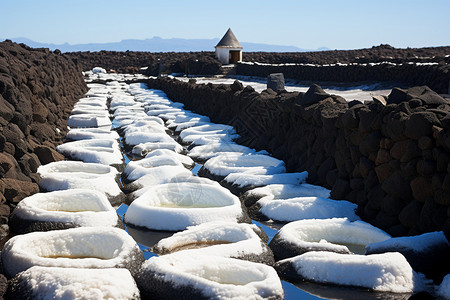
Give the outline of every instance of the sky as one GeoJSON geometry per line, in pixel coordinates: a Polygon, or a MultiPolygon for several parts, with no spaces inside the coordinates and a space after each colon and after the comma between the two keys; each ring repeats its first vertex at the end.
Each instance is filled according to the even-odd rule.
{"type": "Polygon", "coordinates": [[[276,45],[295,46],[305,49],[316,49],[320,47],[327,47],[331,49],[349,49],[368,48],[375,45],[386,44],[399,48],[414,47],[450,46],[450,0],[295,0],[229,0],[225,1],[209,0],[171,0],[165,1],[135,0],[0,0],[2,13],[0,20],[0,39],[24,37],[38,42],[59,44],[68,43],[73,44],[117,42],[126,39],[145,39],[157,36],[164,38],[210,39],[222,37],[230,26],[240,42],[264,43],[276,45]]]}

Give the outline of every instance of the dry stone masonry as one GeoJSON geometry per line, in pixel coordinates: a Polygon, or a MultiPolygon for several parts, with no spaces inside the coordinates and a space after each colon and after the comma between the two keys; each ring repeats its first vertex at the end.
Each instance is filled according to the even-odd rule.
{"type": "Polygon", "coordinates": [[[289,172],[308,170],[310,182],[331,188],[333,199],[348,200],[357,204],[359,216],[394,236],[409,235],[444,229],[448,235],[450,231],[450,137],[448,131],[450,124],[450,102],[424,86],[404,90],[395,87],[386,99],[375,100],[365,104],[358,101],[347,102],[341,97],[327,94],[315,84],[305,93],[275,93],[269,89],[257,94],[250,85],[244,88],[238,81],[231,85],[195,84],[194,79],[187,83],[168,78],[148,79],[148,86],[164,90],[171,99],[184,103],[186,108],[208,116],[215,122],[233,125],[240,136],[240,143],[256,149],[266,149],[276,157],[285,161],[289,172]]]}

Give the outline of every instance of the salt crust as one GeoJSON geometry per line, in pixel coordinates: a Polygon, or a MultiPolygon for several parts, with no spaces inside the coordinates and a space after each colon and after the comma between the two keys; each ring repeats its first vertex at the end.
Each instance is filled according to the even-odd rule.
{"type": "Polygon", "coordinates": [[[5,245],[1,253],[4,269],[7,276],[11,277],[33,266],[60,267],[69,268],[111,268],[123,265],[133,257],[133,252],[140,249],[132,237],[127,234],[125,230],[111,227],[80,227],[70,229],[42,232],[35,232],[16,236],[10,239],[5,245]]]}
{"type": "Polygon", "coordinates": [[[200,224],[213,221],[230,221],[235,222],[242,217],[242,212],[240,200],[226,189],[217,184],[212,184],[202,185],[190,182],[182,182],[178,183],[169,183],[156,186],[150,188],[133,202],[129,207],[125,216],[125,222],[138,226],[146,227],[150,229],[176,231],[185,229],[189,226],[200,224]]]}
{"type": "Polygon", "coordinates": [[[182,166],[182,164],[172,158],[162,159],[156,159],[158,162],[167,163],[171,160],[177,165],[171,165],[167,164],[162,166],[148,167],[136,166],[138,167],[133,166],[133,168],[130,172],[126,179],[129,181],[133,181],[134,185],[143,187],[149,185],[153,186],[158,184],[167,183],[175,176],[185,174],[189,174],[190,171],[182,166]]]}
{"type": "Polygon", "coordinates": [[[145,159],[149,159],[153,157],[160,157],[158,158],[170,157],[175,159],[182,163],[185,167],[189,168],[193,167],[194,163],[194,161],[188,156],[177,153],[176,152],[165,149],[160,149],[152,151],[145,156],[145,159]]]}
{"type": "Polygon", "coordinates": [[[199,159],[207,160],[220,154],[226,152],[236,152],[244,154],[256,153],[256,150],[231,142],[229,143],[213,143],[205,145],[197,146],[193,148],[189,151],[188,156],[199,159]]]}
{"type": "Polygon", "coordinates": [[[48,191],[53,191],[80,188],[83,188],[95,190],[102,192],[110,196],[117,196],[122,193],[115,179],[118,174],[118,170],[112,167],[96,163],[87,163],[75,161],[60,161],[58,162],[53,162],[39,167],[37,171],[41,177],[40,187],[48,191]]]}
{"type": "Polygon", "coordinates": [[[218,182],[206,178],[195,176],[189,171],[184,168],[180,168],[176,169],[169,166],[159,168],[167,168],[167,174],[163,174],[157,177],[146,175],[135,181],[130,184],[132,189],[139,189],[131,194],[134,196],[132,197],[137,198],[144,194],[147,190],[153,186],[160,184],[169,183],[178,183],[187,182],[191,183],[204,185],[209,184],[217,186],[218,182]]]}
{"type": "Polygon", "coordinates": [[[223,180],[227,182],[241,187],[248,186],[262,186],[272,184],[300,184],[304,182],[308,175],[308,171],[297,173],[285,173],[268,175],[264,175],[243,173],[231,173],[227,175],[223,180]]]}
{"type": "Polygon", "coordinates": [[[276,272],[272,267],[262,264],[235,259],[203,255],[185,255],[181,252],[159,257],[152,257],[143,264],[143,272],[145,272],[161,274],[161,279],[169,284],[177,286],[188,286],[200,291],[206,297],[212,299],[263,299],[267,298],[276,299],[282,299],[284,295],[280,280],[276,272]]]}
{"type": "Polygon", "coordinates": [[[282,173],[286,171],[283,161],[274,158],[266,155],[252,154],[245,154],[233,152],[224,153],[210,159],[204,164],[204,168],[215,175],[222,176],[226,176],[232,173],[244,173],[260,175],[266,175],[282,173]]]}
{"type": "Polygon", "coordinates": [[[89,140],[83,140],[68,142],[61,145],[57,146],[57,151],[67,157],[89,163],[99,163],[107,165],[118,164],[123,164],[123,158],[118,141],[111,139],[91,139],[89,140]]]}
{"type": "Polygon", "coordinates": [[[152,142],[144,143],[139,144],[133,147],[132,152],[133,154],[141,156],[145,156],[149,153],[154,150],[163,149],[165,149],[173,151],[177,153],[181,153],[184,150],[182,146],[175,141],[173,140],[170,142],[164,142],[156,143],[152,142]]]}
{"type": "Polygon", "coordinates": [[[419,291],[423,289],[423,278],[414,272],[404,256],[397,252],[368,255],[352,255],[335,253],[333,252],[314,251],[281,261],[278,263],[291,262],[297,273],[302,277],[312,281],[342,285],[364,287],[379,291],[399,293],[409,293],[415,291],[419,291]]]}
{"type": "Polygon", "coordinates": [[[245,195],[248,196],[257,196],[261,198],[268,196],[273,196],[273,199],[286,199],[296,197],[305,197],[312,196],[326,198],[330,197],[330,190],[320,186],[304,183],[300,184],[272,184],[260,187],[255,188],[246,192],[245,195]]]}
{"type": "Polygon", "coordinates": [[[125,299],[135,299],[139,298],[139,291],[131,274],[127,269],[114,268],[106,269],[86,269],[70,268],[44,267],[34,266],[19,274],[15,280],[19,282],[24,282],[32,289],[29,291],[31,299],[125,299]]]}
{"type": "Polygon", "coordinates": [[[156,129],[154,132],[148,131],[144,129],[143,131],[136,131],[126,132],[124,137],[125,139],[126,144],[133,146],[141,144],[152,143],[173,143],[175,142],[172,137],[171,137],[163,131],[160,131],[160,129],[156,129]]]}
{"type": "Polygon", "coordinates": [[[416,252],[423,252],[432,247],[436,245],[449,244],[444,232],[441,231],[437,232],[431,232],[422,234],[417,236],[401,237],[392,238],[388,240],[377,242],[378,243],[369,244],[366,248],[367,251],[382,251],[385,249],[398,249],[399,251],[404,250],[410,249],[416,252]]]}
{"type": "Polygon", "coordinates": [[[360,245],[364,246],[370,243],[377,242],[389,239],[390,235],[379,229],[369,224],[362,221],[357,221],[351,222],[346,218],[333,218],[331,219],[310,219],[295,221],[287,224],[282,227],[277,234],[279,239],[287,242],[297,247],[304,249],[312,248],[316,251],[330,251],[342,253],[352,253],[346,246],[340,244],[347,244],[360,245]]]}
{"type": "Polygon", "coordinates": [[[44,193],[38,193],[23,199],[14,210],[14,214],[21,219],[45,222],[53,222],[70,223],[76,226],[116,226],[119,220],[116,212],[104,194],[94,190],[78,189],[58,191],[44,193]]]}
{"type": "Polygon", "coordinates": [[[177,232],[173,236],[160,240],[152,249],[159,254],[166,254],[178,251],[177,248],[197,243],[202,243],[227,242],[232,244],[213,244],[203,248],[186,250],[181,250],[184,252],[188,251],[194,253],[201,253],[206,255],[210,255],[226,257],[239,257],[247,254],[252,255],[258,255],[264,252],[262,245],[261,238],[256,234],[255,230],[259,230],[257,226],[253,224],[248,224],[228,222],[220,222],[213,222],[205,223],[195,226],[189,226],[185,231],[177,232]]]}
{"type": "Polygon", "coordinates": [[[359,220],[359,218],[355,212],[357,205],[347,201],[341,200],[333,200],[325,198],[315,197],[299,197],[280,200],[276,200],[271,197],[266,197],[256,202],[261,206],[260,211],[262,214],[275,221],[288,222],[305,219],[318,219],[341,218],[347,218],[352,221],[359,220]]]}
{"type": "Polygon", "coordinates": [[[200,133],[198,134],[193,134],[185,136],[182,140],[183,143],[188,143],[194,145],[207,145],[213,143],[230,143],[234,140],[240,137],[236,134],[218,133],[200,133]]]}
{"type": "Polygon", "coordinates": [[[111,126],[111,122],[108,116],[99,116],[95,114],[75,114],[77,115],[72,115],[69,117],[67,125],[70,127],[84,128],[89,127],[102,127],[111,126]]]}
{"type": "Polygon", "coordinates": [[[106,139],[117,140],[120,138],[117,132],[98,128],[79,128],[75,129],[75,128],[70,130],[67,134],[65,138],[69,140],[74,140],[99,139],[106,139]]]}
{"type": "Polygon", "coordinates": [[[207,124],[191,127],[186,129],[180,132],[179,137],[184,140],[187,136],[191,135],[208,134],[217,134],[219,133],[228,134],[232,135],[236,133],[234,127],[227,125],[209,123],[211,124],[207,124]]]}

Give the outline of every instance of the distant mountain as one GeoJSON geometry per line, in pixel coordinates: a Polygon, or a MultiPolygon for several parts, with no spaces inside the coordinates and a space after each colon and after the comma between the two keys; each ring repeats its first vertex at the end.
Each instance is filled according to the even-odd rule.
{"type": "MultiPolygon", "coordinates": [[[[23,43],[34,48],[48,48],[52,50],[58,49],[64,52],[91,51],[99,51],[103,50],[112,51],[137,51],[160,52],[186,52],[209,51],[214,51],[214,47],[218,42],[220,38],[208,39],[186,39],[176,38],[166,39],[158,37],[144,40],[132,39],[123,40],[119,42],[101,43],[76,44],[72,45],[67,43],[61,44],[51,44],[36,42],[26,38],[13,38],[11,40],[17,43],[23,43]]],[[[315,50],[303,49],[293,46],[274,45],[255,43],[241,42],[244,51],[253,52],[294,52],[317,51],[330,50],[324,47],[315,50]]]]}

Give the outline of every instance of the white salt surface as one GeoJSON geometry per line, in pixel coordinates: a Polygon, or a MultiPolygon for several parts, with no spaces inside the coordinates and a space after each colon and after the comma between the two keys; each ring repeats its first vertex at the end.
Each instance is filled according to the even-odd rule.
{"type": "Polygon", "coordinates": [[[118,175],[118,170],[112,167],[96,163],[87,163],[75,161],[60,161],[58,162],[53,162],[39,167],[37,171],[41,177],[40,187],[48,191],[64,190],[68,189],[83,188],[95,190],[102,192],[110,196],[117,196],[122,193],[114,178],[118,175]]]}
{"type": "Polygon", "coordinates": [[[312,248],[316,251],[330,251],[342,253],[352,253],[345,245],[361,245],[362,247],[370,243],[382,241],[389,239],[390,237],[387,233],[367,223],[360,221],[351,222],[345,218],[335,218],[331,219],[308,219],[291,222],[283,226],[278,233],[280,239],[292,244],[302,249],[312,248]]]}
{"type": "Polygon", "coordinates": [[[195,176],[191,173],[193,172],[180,168],[172,172],[171,166],[162,166],[161,168],[168,168],[169,171],[165,174],[162,175],[157,178],[155,177],[150,177],[146,175],[135,181],[130,184],[133,188],[134,187],[139,189],[131,194],[136,198],[140,197],[142,195],[149,189],[153,186],[160,184],[169,183],[191,183],[199,185],[209,185],[217,186],[217,182],[207,178],[195,176]]]}
{"type": "Polygon", "coordinates": [[[213,221],[230,221],[235,222],[242,217],[242,212],[240,200],[226,189],[222,187],[218,184],[214,185],[204,185],[188,182],[181,182],[179,183],[169,183],[156,186],[150,188],[138,198],[132,202],[125,215],[125,222],[151,229],[176,231],[185,229],[189,226],[200,224],[213,221]]]}
{"type": "Polygon", "coordinates": [[[239,135],[235,134],[221,133],[201,133],[199,134],[191,134],[186,136],[181,140],[185,143],[188,143],[194,145],[206,145],[214,143],[229,143],[238,138],[239,138],[239,135]]]}
{"type": "Polygon", "coordinates": [[[127,186],[130,190],[142,189],[142,190],[161,184],[173,182],[179,182],[174,179],[187,177],[192,175],[192,172],[180,165],[170,166],[170,165],[155,167],[147,169],[144,174],[144,172],[139,172],[140,174],[130,174],[133,176],[126,179],[131,180],[135,180],[127,186]],[[136,179],[132,179],[136,175],[136,179]]]}
{"type": "Polygon", "coordinates": [[[153,157],[157,157],[161,158],[170,157],[177,160],[182,163],[185,167],[190,168],[194,166],[194,161],[188,156],[177,153],[176,152],[165,149],[158,149],[160,150],[155,150],[146,155],[146,159],[152,158],[153,157]]]}
{"type": "Polygon", "coordinates": [[[118,141],[110,139],[91,139],[89,140],[82,140],[65,143],[56,147],[57,151],[64,155],[73,159],[81,160],[81,161],[89,163],[99,163],[107,165],[118,164],[123,164],[123,158],[118,141]]]}
{"type": "Polygon", "coordinates": [[[153,116],[147,116],[145,115],[144,117],[134,118],[134,121],[124,129],[125,132],[140,131],[146,130],[149,129],[148,132],[165,132],[166,128],[165,129],[164,123],[160,118],[153,116]]]}
{"type": "Polygon", "coordinates": [[[260,186],[272,184],[299,184],[303,183],[306,179],[308,175],[307,171],[297,173],[285,173],[269,175],[264,175],[241,173],[231,173],[224,178],[225,181],[242,187],[250,185],[256,186],[260,186]]]}
{"type": "Polygon", "coordinates": [[[272,267],[262,264],[245,261],[236,259],[202,255],[184,255],[181,252],[159,257],[152,257],[143,264],[143,272],[155,272],[163,275],[162,279],[172,285],[181,286],[190,286],[201,291],[205,297],[213,299],[261,299],[273,297],[282,299],[285,295],[279,278],[276,272],[272,267]]]}
{"type": "Polygon", "coordinates": [[[418,274],[414,272],[404,256],[397,252],[369,255],[351,255],[320,251],[318,252],[309,252],[280,262],[291,261],[298,274],[305,278],[318,282],[349,286],[355,286],[367,288],[377,291],[400,293],[409,293],[415,291],[419,291],[423,289],[422,278],[418,274]]]}
{"type": "Polygon", "coordinates": [[[389,240],[371,244],[366,247],[367,251],[382,251],[385,249],[392,249],[405,250],[410,249],[416,252],[422,252],[433,246],[443,244],[450,244],[446,238],[444,233],[442,231],[438,232],[431,232],[416,236],[390,238],[389,240]]]}
{"type": "Polygon", "coordinates": [[[16,236],[10,239],[5,245],[1,253],[3,264],[5,272],[8,276],[12,276],[33,266],[57,267],[72,268],[112,268],[123,265],[127,262],[134,259],[133,253],[140,249],[131,236],[122,229],[107,227],[79,227],[79,228],[42,232],[35,232],[16,236]]]}
{"type": "Polygon", "coordinates": [[[152,142],[144,143],[139,144],[133,147],[132,152],[133,154],[141,156],[145,156],[150,152],[154,150],[163,149],[165,149],[180,153],[183,151],[183,147],[175,141],[173,139],[172,142],[162,142],[156,143],[152,142]]]}
{"type": "Polygon", "coordinates": [[[106,139],[117,140],[120,138],[117,132],[116,131],[112,131],[99,128],[74,128],[69,131],[66,136],[66,139],[71,140],[75,140],[98,139],[106,139]]]}
{"type": "Polygon", "coordinates": [[[110,117],[103,116],[99,116],[95,114],[75,114],[77,115],[72,115],[69,117],[67,125],[70,127],[84,128],[89,127],[102,127],[111,126],[112,124],[109,118],[110,117]]]}
{"type": "Polygon", "coordinates": [[[258,196],[262,198],[268,196],[273,197],[273,199],[285,199],[297,197],[307,197],[311,196],[324,198],[328,198],[330,195],[330,190],[320,186],[304,183],[300,184],[272,184],[260,187],[247,191],[245,195],[252,196],[258,196]]]}
{"type": "Polygon", "coordinates": [[[283,161],[277,159],[266,155],[254,154],[245,154],[232,152],[230,153],[224,153],[210,159],[204,164],[204,168],[215,175],[222,176],[226,176],[232,173],[244,173],[260,175],[267,175],[281,173],[286,171],[283,161]]]}
{"type": "Polygon", "coordinates": [[[234,127],[227,125],[219,124],[215,124],[209,123],[211,124],[205,124],[188,128],[180,132],[179,136],[183,139],[187,136],[194,134],[194,135],[203,134],[218,133],[222,133],[235,134],[236,132],[234,128],[234,127]]]}
{"type": "Polygon", "coordinates": [[[157,249],[157,252],[165,254],[173,252],[182,251],[186,254],[189,252],[196,254],[200,253],[204,255],[208,255],[239,258],[245,255],[259,255],[263,253],[264,249],[260,237],[256,234],[255,230],[259,230],[257,226],[253,224],[243,224],[228,222],[212,222],[194,226],[190,226],[184,231],[176,233],[172,236],[161,240],[155,245],[153,249],[157,249]],[[203,245],[203,248],[193,249],[188,249],[194,245],[203,245]]]}
{"type": "Polygon", "coordinates": [[[18,280],[25,282],[31,286],[30,295],[32,299],[127,299],[135,299],[139,297],[139,291],[133,278],[127,269],[112,268],[110,269],[87,269],[47,267],[34,266],[19,275],[18,280]]]}
{"type": "Polygon", "coordinates": [[[109,113],[106,109],[102,108],[98,108],[94,106],[86,105],[77,105],[79,106],[75,106],[71,112],[71,115],[88,114],[97,115],[95,116],[102,117],[109,117],[109,113]]]}
{"type": "Polygon", "coordinates": [[[449,274],[445,276],[442,282],[438,288],[437,289],[437,294],[445,299],[450,299],[450,274],[449,274]]]}
{"type": "Polygon", "coordinates": [[[53,222],[70,223],[80,227],[93,226],[116,226],[119,220],[116,212],[104,194],[94,190],[76,189],[66,190],[35,194],[24,199],[18,204],[14,211],[15,215],[22,219],[45,222],[46,221],[53,222]]]}
{"type": "Polygon", "coordinates": [[[205,145],[197,146],[191,149],[188,154],[191,157],[199,159],[206,160],[221,154],[225,152],[238,152],[244,154],[248,154],[255,153],[256,150],[231,142],[232,143],[214,143],[205,145]]]}
{"type": "Polygon", "coordinates": [[[145,158],[141,160],[134,161],[130,161],[124,170],[123,174],[129,181],[133,181],[140,178],[145,175],[150,174],[154,172],[156,168],[165,166],[168,167],[168,166],[180,168],[184,168],[181,162],[171,157],[165,157],[161,158],[156,156],[156,157],[145,158]]]}
{"type": "Polygon", "coordinates": [[[139,132],[141,131],[126,132],[124,137],[125,139],[126,144],[134,146],[135,145],[143,144],[148,143],[170,143],[174,142],[173,138],[171,137],[163,131],[162,133],[159,128],[157,131],[153,132],[147,131],[139,132]]]}
{"type": "Polygon", "coordinates": [[[269,218],[277,221],[288,222],[305,219],[318,219],[341,218],[347,218],[351,221],[359,220],[359,217],[355,213],[357,205],[347,201],[341,200],[334,200],[317,197],[300,197],[281,200],[274,200],[269,197],[265,197],[257,202],[261,207],[260,212],[269,218]]]}

